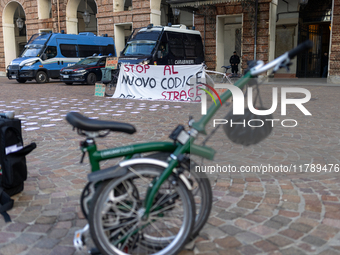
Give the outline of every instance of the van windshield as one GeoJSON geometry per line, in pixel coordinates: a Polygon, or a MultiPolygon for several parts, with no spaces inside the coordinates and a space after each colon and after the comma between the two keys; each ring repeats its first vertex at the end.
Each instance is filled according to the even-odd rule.
{"type": "Polygon", "coordinates": [[[35,45],[30,44],[30,45],[25,47],[24,51],[21,53],[20,57],[35,57],[39,56],[39,55],[41,51],[44,46],[45,45],[39,45],[33,44],[35,45]]]}
{"type": "Polygon", "coordinates": [[[124,56],[135,55],[151,55],[155,47],[156,43],[156,41],[150,41],[142,40],[140,41],[132,41],[128,42],[127,46],[124,51],[123,54],[124,56]]]}

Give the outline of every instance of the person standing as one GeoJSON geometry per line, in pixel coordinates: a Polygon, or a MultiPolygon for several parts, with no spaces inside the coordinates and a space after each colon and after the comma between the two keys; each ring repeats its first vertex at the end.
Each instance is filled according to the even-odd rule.
{"type": "Polygon", "coordinates": [[[326,51],[322,57],[322,69],[323,71],[322,78],[327,78],[328,66],[328,54],[326,51]]]}
{"type": "Polygon", "coordinates": [[[237,76],[238,70],[238,64],[240,63],[240,59],[239,56],[238,56],[236,51],[234,51],[232,56],[230,57],[230,61],[232,74],[237,76]]]}

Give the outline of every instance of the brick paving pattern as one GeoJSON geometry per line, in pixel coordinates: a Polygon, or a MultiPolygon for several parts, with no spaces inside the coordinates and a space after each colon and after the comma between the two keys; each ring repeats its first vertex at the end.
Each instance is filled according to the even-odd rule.
{"type": "MultiPolygon", "coordinates": [[[[85,85],[66,86],[60,83],[38,84],[34,83],[20,84],[0,77],[0,112],[13,110],[22,121],[23,135],[25,144],[35,141],[38,147],[27,157],[29,176],[23,192],[15,196],[14,208],[9,213],[13,221],[7,224],[0,218],[0,255],[26,254],[63,255],[80,254],[73,248],[73,236],[75,231],[83,227],[86,223],[79,206],[80,193],[86,182],[86,177],[89,172],[89,165],[86,158],[83,164],[78,164],[81,154],[78,148],[81,139],[65,120],[65,114],[69,111],[76,110],[90,117],[128,122],[135,125],[138,132],[133,135],[111,133],[106,139],[96,139],[99,149],[139,142],[168,140],[169,133],[179,124],[186,124],[190,114],[196,115],[198,106],[179,102],[129,100],[94,97],[94,87],[85,85]]],[[[181,251],[180,255],[199,254],[204,255],[245,254],[340,254],[340,172],[300,172],[295,173],[215,173],[209,175],[213,188],[214,201],[210,219],[196,240],[194,249],[181,251]]],[[[242,166],[278,165],[329,164],[339,164],[339,152],[340,123],[337,118],[339,114],[338,87],[305,86],[312,93],[312,100],[304,105],[314,115],[305,117],[297,107],[288,106],[287,116],[280,116],[280,106],[274,116],[279,119],[296,119],[300,125],[294,128],[284,128],[278,122],[269,138],[256,145],[245,147],[231,143],[220,128],[207,144],[217,151],[215,162],[204,162],[211,165],[232,165],[238,169],[242,166]]],[[[265,85],[260,88],[265,98],[271,98],[271,86],[265,85]]],[[[228,112],[224,107],[216,117],[221,118],[228,112]]],[[[116,163],[118,161],[105,161],[103,167],[116,163]]]]}

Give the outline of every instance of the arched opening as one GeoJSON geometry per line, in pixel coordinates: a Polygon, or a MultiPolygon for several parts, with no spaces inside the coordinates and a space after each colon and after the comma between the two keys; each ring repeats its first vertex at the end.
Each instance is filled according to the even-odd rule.
{"type": "Polygon", "coordinates": [[[26,30],[26,26],[25,22],[26,20],[26,16],[24,10],[21,5],[17,2],[11,2],[3,9],[3,35],[4,43],[5,63],[6,67],[13,59],[17,58],[20,52],[27,41],[26,30]]]}
{"type": "Polygon", "coordinates": [[[301,5],[299,13],[299,34],[298,39],[300,43],[308,39],[313,41],[313,48],[308,51],[298,55],[297,62],[297,77],[322,77],[325,69],[327,75],[328,69],[328,56],[324,55],[329,53],[330,32],[331,26],[331,22],[332,0],[326,0],[322,1],[314,0],[309,0],[307,5],[301,5]]]}
{"type": "Polygon", "coordinates": [[[67,5],[66,10],[66,28],[68,34],[77,34],[83,32],[91,32],[97,35],[97,17],[96,19],[97,11],[97,3],[93,0],[70,0],[67,5]]]}

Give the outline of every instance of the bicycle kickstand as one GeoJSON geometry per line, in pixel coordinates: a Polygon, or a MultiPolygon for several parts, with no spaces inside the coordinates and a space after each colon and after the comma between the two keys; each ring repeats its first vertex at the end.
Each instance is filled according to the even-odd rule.
{"type": "Polygon", "coordinates": [[[83,252],[85,249],[85,233],[86,235],[89,231],[89,224],[85,224],[87,225],[82,229],[79,230],[75,232],[74,239],[73,238],[74,247],[75,247],[77,251],[79,251],[83,252]]]}

